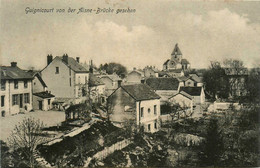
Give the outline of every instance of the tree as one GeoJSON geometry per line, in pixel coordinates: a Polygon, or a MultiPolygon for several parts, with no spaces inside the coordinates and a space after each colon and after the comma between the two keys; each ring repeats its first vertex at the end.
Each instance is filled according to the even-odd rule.
{"type": "Polygon", "coordinates": [[[21,150],[22,156],[23,154],[26,158],[25,157],[26,164],[30,167],[35,167],[36,164],[34,156],[36,149],[37,145],[43,142],[44,142],[45,138],[44,134],[42,130],[43,126],[43,123],[38,120],[36,120],[32,118],[27,118],[17,125],[16,125],[10,136],[8,140],[9,140],[10,145],[15,149],[13,150],[21,150]]]}
{"type": "Polygon", "coordinates": [[[207,129],[205,145],[203,147],[202,151],[203,151],[200,155],[201,166],[218,166],[220,162],[221,155],[223,150],[223,142],[221,137],[221,133],[218,126],[218,120],[215,118],[211,118],[208,126],[207,129]]]}
{"type": "Polygon", "coordinates": [[[101,70],[105,70],[108,74],[112,74],[115,73],[119,76],[123,78],[124,78],[127,73],[127,71],[126,67],[118,63],[115,63],[114,62],[107,64],[107,63],[103,65],[100,65],[99,69],[101,70]]]}
{"type": "Polygon", "coordinates": [[[228,96],[228,91],[227,93],[228,87],[228,85],[226,80],[225,79],[225,72],[223,68],[221,66],[220,62],[211,62],[211,64],[208,70],[205,71],[203,75],[203,81],[205,84],[205,90],[206,94],[210,96],[210,98],[215,99],[217,95],[218,96],[221,98],[227,98],[228,96]]]}
{"type": "Polygon", "coordinates": [[[259,104],[260,100],[260,68],[255,68],[250,71],[247,83],[248,93],[250,103],[251,102],[258,102],[259,104]]]}

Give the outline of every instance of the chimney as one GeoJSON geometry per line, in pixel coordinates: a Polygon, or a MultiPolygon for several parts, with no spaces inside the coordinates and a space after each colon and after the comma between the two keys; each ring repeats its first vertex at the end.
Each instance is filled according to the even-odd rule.
{"type": "Polygon", "coordinates": [[[48,65],[52,62],[53,58],[53,57],[50,53],[50,56],[48,53],[47,58],[47,65],[48,65]]]}
{"type": "Polygon", "coordinates": [[[16,67],[17,66],[17,62],[11,62],[11,67],[16,67]]]}
{"type": "Polygon", "coordinates": [[[135,66],[133,69],[134,70],[136,70],[135,66]]]}
{"type": "Polygon", "coordinates": [[[64,54],[62,59],[67,65],[68,63],[68,55],[66,54],[64,54]]]}
{"type": "Polygon", "coordinates": [[[76,60],[79,64],[80,60],[80,57],[76,57],[76,60]]]}

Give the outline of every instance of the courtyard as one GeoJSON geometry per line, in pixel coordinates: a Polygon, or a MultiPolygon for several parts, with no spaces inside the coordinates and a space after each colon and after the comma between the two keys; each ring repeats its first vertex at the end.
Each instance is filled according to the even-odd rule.
{"type": "Polygon", "coordinates": [[[0,132],[0,136],[1,134],[0,140],[7,141],[7,139],[11,134],[11,133],[15,126],[25,118],[27,118],[31,117],[37,119],[39,119],[42,123],[43,121],[44,126],[48,127],[51,126],[55,126],[59,124],[63,121],[65,121],[65,113],[61,111],[44,111],[36,110],[36,111],[23,114],[19,114],[11,116],[1,117],[0,120],[0,128],[1,126],[0,132]]]}

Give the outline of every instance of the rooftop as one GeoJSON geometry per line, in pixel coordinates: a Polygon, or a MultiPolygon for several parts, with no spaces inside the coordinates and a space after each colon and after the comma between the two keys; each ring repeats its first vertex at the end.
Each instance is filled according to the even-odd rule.
{"type": "Polygon", "coordinates": [[[33,77],[32,75],[24,70],[23,70],[16,66],[0,66],[1,75],[1,79],[5,80],[8,79],[32,79],[33,77]]]}
{"type": "Polygon", "coordinates": [[[201,94],[202,87],[180,87],[180,92],[182,92],[182,91],[187,93],[188,94],[192,96],[200,96],[201,94]]]}
{"type": "Polygon", "coordinates": [[[160,96],[153,91],[150,87],[144,84],[135,84],[131,85],[125,85],[120,87],[124,90],[132,97],[136,100],[138,101],[143,100],[160,99],[160,96]]]}
{"type": "Polygon", "coordinates": [[[178,93],[177,93],[174,95],[169,98],[171,98],[179,94],[180,94],[190,99],[192,99],[192,96],[187,93],[183,91],[182,91],[178,93]]]}
{"type": "Polygon", "coordinates": [[[89,75],[89,86],[92,87],[101,85],[105,85],[104,84],[101,80],[101,79],[91,73],[89,75]]]}
{"type": "Polygon", "coordinates": [[[160,77],[162,78],[150,78],[146,79],[146,84],[150,86],[153,90],[178,90],[179,83],[178,79],[174,78],[160,77]]]}
{"type": "Polygon", "coordinates": [[[74,59],[74,58],[66,56],[68,57],[68,63],[65,62],[63,58],[65,56],[56,56],[59,58],[68,66],[74,71],[80,73],[86,73],[90,71],[84,67],[74,59]]]}
{"type": "Polygon", "coordinates": [[[46,91],[42,91],[44,92],[33,93],[33,95],[43,98],[49,98],[56,97],[50,93],[46,91]]]}

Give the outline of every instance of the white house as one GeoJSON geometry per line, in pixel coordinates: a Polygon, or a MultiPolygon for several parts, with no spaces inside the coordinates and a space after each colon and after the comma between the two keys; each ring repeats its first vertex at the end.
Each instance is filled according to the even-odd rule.
{"type": "Polygon", "coordinates": [[[27,112],[31,110],[32,108],[32,81],[33,77],[30,74],[23,70],[18,67],[16,62],[12,62],[10,66],[2,66],[0,67],[1,73],[1,88],[0,92],[1,98],[1,115],[3,116],[16,114],[20,112],[27,112]]]}
{"type": "Polygon", "coordinates": [[[181,107],[189,110],[192,112],[193,108],[193,100],[192,96],[188,94],[185,92],[182,91],[178,93],[169,98],[169,102],[171,102],[171,103],[180,105],[181,107]]]}
{"type": "Polygon", "coordinates": [[[76,58],[76,61],[74,58],[70,57],[69,58],[67,54],[62,55],[64,56],[57,56],[53,59],[52,55],[48,55],[47,58],[47,66],[41,71],[42,77],[42,78],[48,87],[48,90],[58,98],[62,98],[81,99],[86,96],[87,91],[87,87],[89,76],[89,70],[88,70],[81,65],[80,65],[79,61],[79,57],[76,58]]]}
{"type": "Polygon", "coordinates": [[[150,87],[144,84],[134,84],[132,85],[125,85],[120,87],[108,97],[109,110],[110,116],[110,120],[117,125],[121,125],[129,120],[133,120],[138,128],[144,129],[144,131],[153,133],[159,130],[160,126],[159,120],[160,114],[160,96],[153,91],[150,87]]]}
{"type": "Polygon", "coordinates": [[[205,95],[203,87],[191,87],[187,86],[189,87],[183,86],[185,87],[181,86],[179,91],[181,92],[181,91],[185,92],[190,95],[191,95],[193,99],[193,103],[196,104],[201,104],[205,103],[205,95]]]}

